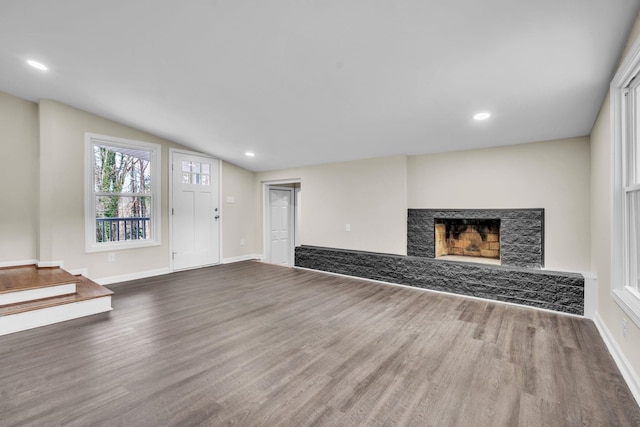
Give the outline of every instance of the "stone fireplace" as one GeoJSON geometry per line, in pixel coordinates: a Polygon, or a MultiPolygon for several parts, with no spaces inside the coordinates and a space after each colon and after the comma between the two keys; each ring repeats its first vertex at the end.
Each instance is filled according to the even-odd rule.
{"type": "Polygon", "coordinates": [[[524,305],[580,315],[584,313],[584,276],[575,273],[544,270],[544,209],[407,209],[407,256],[344,249],[301,246],[295,248],[295,266],[422,288],[524,305]],[[459,262],[474,259],[497,261],[497,258],[482,258],[486,256],[499,258],[499,263],[459,262]],[[461,251],[462,255],[450,254],[461,251]]]}
{"type": "Polygon", "coordinates": [[[500,219],[477,219],[455,218],[434,218],[435,246],[435,258],[459,259],[457,257],[472,257],[477,261],[484,259],[499,261],[500,257],[500,219]]]}
{"type": "Polygon", "coordinates": [[[483,260],[493,264],[531,268],[544,268],[544,209],[409,209],[407,228],[407,256],[434,258],[438,260],[473,261],[483,260]],[[498,258],[500,262],[489,262],[498,258]],[[459,236],[463,236],[462,243],[459,236]]]}

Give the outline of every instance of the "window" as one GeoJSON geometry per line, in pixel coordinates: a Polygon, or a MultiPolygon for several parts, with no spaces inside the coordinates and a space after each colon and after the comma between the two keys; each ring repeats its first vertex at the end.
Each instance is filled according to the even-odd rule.
{"type": "Polygon", "coordinates": [[[160,244],[160,160],[161,150],[160,145],[86,133],[85,142],[85,153],[86,157],[85,178],[86,195],[85,199],[85,222],[86,248],[87,252],[156,245],[160,244]]]}
{"type": "Polygon", "coordinates": [[[639,118],[640,110],[640,95],[639,90],[640,78],[636,77],[625,90],[626,106],[625,116],[627,125],[624,130],[622,154],[624,161],[623,169],[627,169],[623,177],[624,196],[625,234],[627,239],[625,244],[626,276],[625,284],[629,287],[629,290],[637,295],[639,287],[639,265],[638,260],[640,245],[640,166],[639,162],[640,146],[640,122],[639,118]]]}
{"type": "Polygon", "coordinates": [[[613,171],[613,208],[612,273],[611,282],[613,298],[637,325],[640,326],[640,151],[640,39],[634,45],[611,83],[612,121],[612,134],[614,164],[613,171]]]}

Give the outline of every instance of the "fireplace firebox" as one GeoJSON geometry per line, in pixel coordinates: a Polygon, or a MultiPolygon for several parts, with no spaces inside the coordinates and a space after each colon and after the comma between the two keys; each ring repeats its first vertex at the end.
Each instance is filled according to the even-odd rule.
{"type": "Polygon", "coordinates": [[[459,218],[434,218],[435,244],[435,257],[473,257],[476,262],[482,259],[500,260],[500,219],[481,219],[475,218],[471,219],[459,218]]]}

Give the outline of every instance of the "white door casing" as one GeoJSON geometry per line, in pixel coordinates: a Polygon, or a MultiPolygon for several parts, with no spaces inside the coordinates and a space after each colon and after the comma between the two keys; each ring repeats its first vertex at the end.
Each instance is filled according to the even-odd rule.
{"type": "Polygon", "coordinates": [[[293,210],[294,192],[292,188],[276,187],[268,187],[268,205],[269,209],[268,222],[269,237],[268,258],[268,262],[283,265],[293,265],[294,231],[293,210]]]}
{"type": "Polygon", "coordinates": [[[220,236],[219,173],[220,169],[219,160],[204,156],[178,151],[172,151],[171,162],[171,247],[172,269],[179,270],[199,267],[220,263],[220,236]]]}

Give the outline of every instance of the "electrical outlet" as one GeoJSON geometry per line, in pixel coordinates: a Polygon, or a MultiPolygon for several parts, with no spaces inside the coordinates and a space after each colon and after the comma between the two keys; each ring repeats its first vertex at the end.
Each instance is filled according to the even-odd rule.
{"type": "Polygon", "coordinates": [[[240,245],[243,246],[245,245],[245,240],[246,239],[242,238],[240,240],[240,245]]]}
{"type": "Polygon", "coordinates": [[[351,227],[350,224],[346,224],[345,229],[346,232],[350,232],[351,231],[351,227]]]}
{"type": "Polygon", "coordinates": [[[110,252],[109,254],[108,252],[108,262],[115,262],[115,254],[114,252],[110,252]]]}
{"type": "Polygon", "coordinates": [[[622,329],[623,337],[627,338],[627,319],[623,318],[622,323],[622,329]]]}

